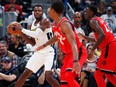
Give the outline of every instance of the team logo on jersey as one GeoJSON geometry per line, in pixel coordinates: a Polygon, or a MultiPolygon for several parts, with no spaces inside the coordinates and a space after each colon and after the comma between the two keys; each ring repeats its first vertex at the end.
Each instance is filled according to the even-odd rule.
{"type": "Polygon", "coordinates": [[[55,32],[55,34],[58,38],[61,44],[64,45],[64,42],[63,42],[66,38],[62,36],[59,32],[55,32]]]}

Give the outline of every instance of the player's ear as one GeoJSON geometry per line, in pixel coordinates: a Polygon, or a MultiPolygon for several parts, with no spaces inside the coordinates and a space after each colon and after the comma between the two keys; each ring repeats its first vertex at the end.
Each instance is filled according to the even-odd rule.
{"type": "Polygon", "coordinates": [[[46,28],[49,28],[50,26],[50,20],[47,18],[45,19],[46,23],[46,28]]]}

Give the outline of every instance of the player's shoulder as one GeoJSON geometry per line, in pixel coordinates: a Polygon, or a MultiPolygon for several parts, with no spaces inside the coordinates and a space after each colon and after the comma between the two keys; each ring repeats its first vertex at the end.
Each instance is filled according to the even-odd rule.
{"type": "Polygon", "coordinates": [[[44,32],[46,33],[50,33],[51,32],[52,34],[53,30],[52,32],[52,27],[48,27],[50,28],[46,28],[44,32]]]}
{"type": "Polygon", "coordinates": [[[40,23],[39,22],[36,26],[34,23],[36,22],[34,20],[31,26],[31,31],[36,31],[36,29],[40,27],[40,23]]]}
{"type": "Polygon", "coordinates": [[[49,18],[44,18],[40,21],[43,22],[50,22],[49,18]]]}

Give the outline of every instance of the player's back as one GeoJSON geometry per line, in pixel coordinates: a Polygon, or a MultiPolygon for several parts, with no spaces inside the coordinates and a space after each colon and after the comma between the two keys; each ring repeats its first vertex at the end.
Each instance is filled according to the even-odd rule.
{"type": "MultiPolygon", "coordinates": [[[[71,45],[70,44],[68,40],[67,39],[66,35],[61,31],[60,27],[62,23],[62,22],[66,21],[70,23],[73,28],[74,28],[74,27],[70,21],[66,18],[64,18],[66,17],[62,18],[57,26],[55,26],[54,22],[52,26],[53,28],[53,30],[55,34],[58,38],[59,44],[62,50],[65,54],[71,53],[72,51],[71,45]]],[[[78,51],[82,44],[80,43],[82,42],[80,42],[75,30],[76,29],[73,30],[75,35],[74,35],[76,39],[76,41],[78,45],[77,49],[78,47],[78,51]]]]}

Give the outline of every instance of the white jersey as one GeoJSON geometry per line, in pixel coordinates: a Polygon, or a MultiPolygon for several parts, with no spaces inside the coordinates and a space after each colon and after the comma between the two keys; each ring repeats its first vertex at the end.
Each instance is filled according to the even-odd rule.
{"type": "MultiPolygon", "coordinates": [[[[35,26],[34,24],[35,20],[32,24],[31,28],[31,32],[30,30],[22,29],[22,32],[27,35],[34,38],[36,43],[34,47],[33,46],[33,50],[37,47],[42,45],[48,41],[53,35],[52,30],[52,28],[48,28],[44,30],[46,31],[44,31],[41,29],[40,28],[40,23],[39,23],[35,26]]],[[[45,47],[45,48],[38,51],[38,52],[42,52],[43,54],[43,52],[54,51],[53,47],[52,46],[49,46],[45,47]]]]}

